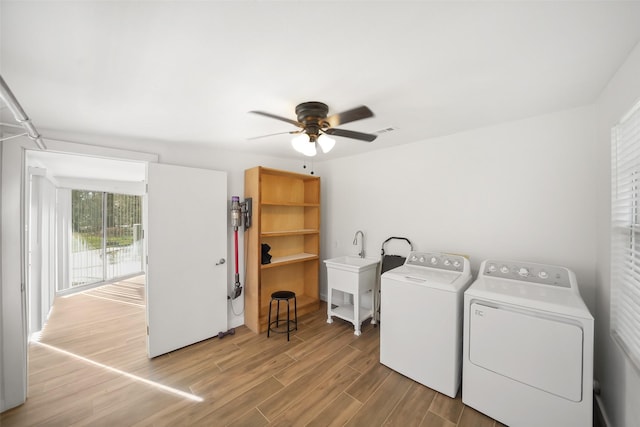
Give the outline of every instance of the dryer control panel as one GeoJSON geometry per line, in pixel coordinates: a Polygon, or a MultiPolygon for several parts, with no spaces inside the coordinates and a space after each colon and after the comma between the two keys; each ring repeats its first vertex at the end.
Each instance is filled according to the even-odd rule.
{"type": "Polygon", "coordinates": [[[450,271],[463,272],[466,260],[463,256],[443,253],[421,252],[411,252],[407,258],[406,257],[405,265],[412,266],[416,266],[434,268],[450,271]]]}
{"type": "Polygon", "coordinates": [[[571,288],[571,284],[568,271],[567,269],[563,267],[520,262],[491,260],[487,260],[484,265],[486,266],[482,272],[484,276],[500,278],[523,281],[567,288],[571,288]]]}

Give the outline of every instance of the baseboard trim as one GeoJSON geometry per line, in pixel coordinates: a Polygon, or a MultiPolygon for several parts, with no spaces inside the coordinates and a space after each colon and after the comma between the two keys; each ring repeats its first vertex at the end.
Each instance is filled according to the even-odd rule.
{"type": "Polygon", "coordinates": [[[594,419],[594,426],[607,427],[611,427],[612,425],[607,415],[601,398],[599,395],[595,395],[595,402],[596,404],[594,409],[594,416],[598,420],[594,419]]]}

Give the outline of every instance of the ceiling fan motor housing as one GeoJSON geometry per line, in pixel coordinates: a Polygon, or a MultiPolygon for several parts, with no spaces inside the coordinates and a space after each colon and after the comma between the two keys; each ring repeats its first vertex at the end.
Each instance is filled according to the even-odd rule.
{"type": "Polygon", "coordinates": [[[329,124],[326,120],[328,112],[328,107],[326,104],[319,102],[306,102],[297,105],[295,109],[298,121],[304,125],[304,132],[309,135],[311,141],[315,141],[319,135],[321,129],[329,126],[329,124]]]}

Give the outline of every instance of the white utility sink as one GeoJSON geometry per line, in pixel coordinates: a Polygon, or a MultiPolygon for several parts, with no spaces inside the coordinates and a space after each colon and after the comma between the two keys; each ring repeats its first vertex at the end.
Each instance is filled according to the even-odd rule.
{"type": "Polygon", "coordinates": [[[355,335],[360,335],[361,325],[363,321],[373,316],[374,312],[373,293],[377,281],[377,277],[379,260],[352,256],[344,256],[335,258],[324,260],[327,269],[328,297],[327,309],[328,315],[327,323],[333,323],[332,315],[354,324],[355,335]],[[333,290],[339,291],[353,295],[353,303],[333,302],[333,290]],[[367,293],[371,293],[371,307],[361,306],[361,296],[367,293]]]}
{"type": "Polygon", "coordinates": [[[359,272],[373,268],[377,267],[379,260],[368,258],[362,258],[354,256],[342,256],[323,261],[328,267],[335,268],[350,271],[359,272]]]}

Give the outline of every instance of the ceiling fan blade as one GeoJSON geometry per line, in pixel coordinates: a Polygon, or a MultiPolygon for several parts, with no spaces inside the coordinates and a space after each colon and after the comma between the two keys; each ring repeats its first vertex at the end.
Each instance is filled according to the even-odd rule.
{"type": "Polygon", "coordinates": [[[348,130],[342,129],[330,128],[323,131],[326,133],[332,135],[361,140],[364,141],[370,142],[374,141],[377,137],[377,135],[348,130]]]}
{"type": "Polygon", "coordinates": [[[288,134],[298,134],[302,132],[302,130],[298,131],[295,131],[281,132],[263,135],[259,136],[251,137],[247,138],[247,140],[253,140],[268,137],[279,135],[288,134]]]}
{"type": "Polygon", "coordinates": [[[327,121],[330,125],[330,127],[336,127],[343,124],[375,116],[369,108],[365,106],[361,106],[356,108],[332,115],[327,118],[327,121]]]}
{"type": "Polygon", "coordinates": [[[250,111],[250,113],[252,113],[260,115],[279,120],[284,121],[298,127],[304,127],[304,125],[303,124],[291,119],[280,116],[265,112],[261,111],[250,111]]]}

